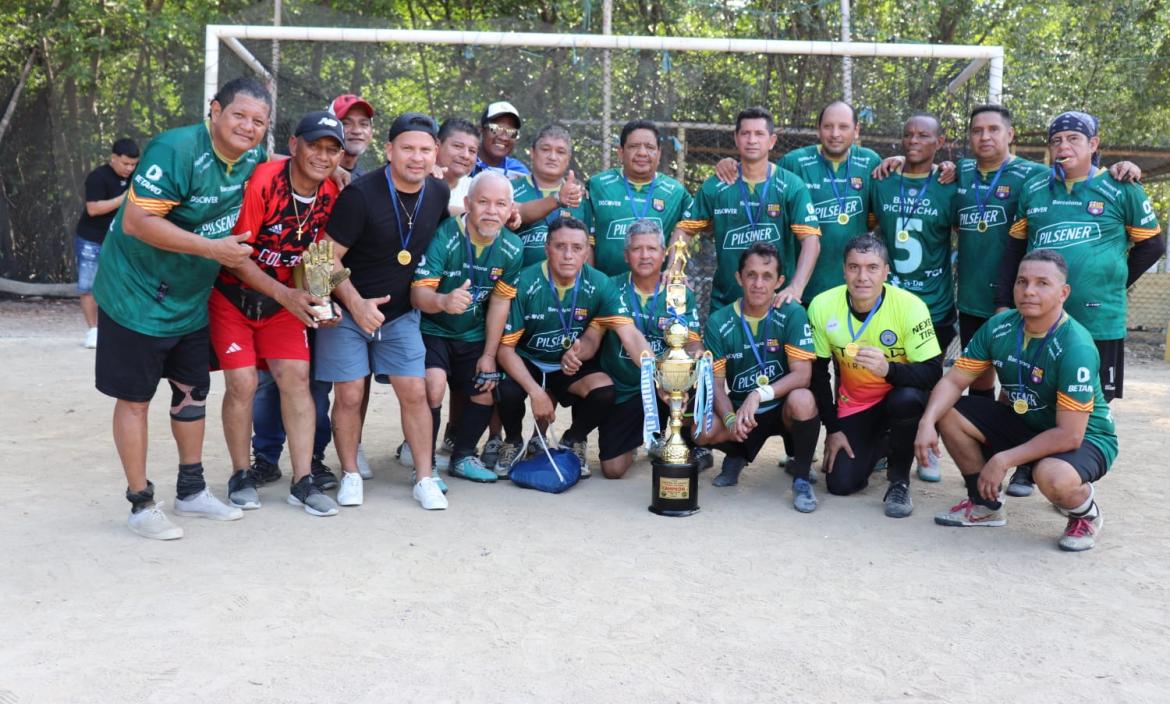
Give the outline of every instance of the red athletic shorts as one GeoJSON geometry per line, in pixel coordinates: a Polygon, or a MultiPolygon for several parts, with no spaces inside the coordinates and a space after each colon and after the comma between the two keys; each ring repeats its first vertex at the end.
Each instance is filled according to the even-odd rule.
{"type": "Polygon", "coordinates": [[[283,359],[309,361],[310,355],[306,326],[286,309],[282,308],[272,316],[258,321],[249,319],[218,290],[212,290],[209,303],[211,343],[221,369],[235,369],[257,365],[258,360],[283,359]]]}

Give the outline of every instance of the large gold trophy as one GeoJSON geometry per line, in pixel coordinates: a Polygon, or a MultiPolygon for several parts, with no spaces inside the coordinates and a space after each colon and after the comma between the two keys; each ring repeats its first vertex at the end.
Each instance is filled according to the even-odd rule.
{"type": "MultiPolygon", "coordinates": [[[[698,466],[682,436],[683,416],[689,393],[701,381],[700,370],[710,368],[710,352],[704,352],[706,364],[691,357],[685,348],[688,338],[688,328],[676,318],[670,324],[664,334],[667,351],[655,364],[654,380],[659,388],[667,393],[670,418],[664,436],[654,449],[652,462],[652,502],[648,510],[661,515],[672,516],[686,516],[697,512],[698,466]]],[[[668,272],[665,301],[669,309],[681,315],[687,312],[686,243],[678,240],[673,246],[675,253],[668,272]]],[[[697,411],[695,417],[696,424],[702,422],[697,411]]]]}

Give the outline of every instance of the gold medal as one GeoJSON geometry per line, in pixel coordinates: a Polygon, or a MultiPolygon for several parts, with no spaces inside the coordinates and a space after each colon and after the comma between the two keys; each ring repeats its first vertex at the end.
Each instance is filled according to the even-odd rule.
{"type": "Polygon", "coordinates": [[[411,254],[407,249],[403,249],[398,252],[397,256],[397,260],[399,264],[405,266],[410,264],[412,260],[411,254]]]}
{"type": "Polygon", "coordinates": [[[769,385],[770,381],[768,376],[765,374],[761,374],[756,377],[757,386],[764,386],[769,385]]]}
{"type": "Polygon", "coordinates": [[[896,237],[899,242],[905,242],[909,240],[910,236],[908,230],[902,230],[897,233],[896,237]]]}
{"type": "Polygon", "coordinates": [[[980,232],[986,232],[988,229],[988,223],[984,220],[980,220],[977,224],[976,229],[980,232]]]}
{"type": "Polygon", "coordinates": [[[851,342],[846,345],[844,349],[845,353],[849,357],[855,357],[858,353],[860,349],[858,344],[851,342]]]}
{"type": "Polygon", "coordinates": [[[561,347],[566,351],[570,349],[573,343],[573,342],[568,336],[564,336],[562,339],[561,347]]]}
{"type": "Polygon", "coordinates": [[[1026,414],[1029,409],[1028,401],[1022,398],[1017,398],[1012,404],[1012,408],[1015,413],[1021,415],[1026,414]]]}
{"type": "Polygon", "coordinates": [[[837,217],[837,221],[839,225],[847,225],[850,219],[849,215],[844,213],[840,213],[837,217]]]}

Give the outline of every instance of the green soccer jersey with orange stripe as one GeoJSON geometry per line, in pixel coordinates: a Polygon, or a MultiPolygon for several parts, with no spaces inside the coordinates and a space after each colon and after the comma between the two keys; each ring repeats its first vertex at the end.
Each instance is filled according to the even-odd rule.
{"type": "Polygon", "coordinates": [[[1010,230],[1011,237],[1027,240],[1027,250],[1056,249],[1068,263],[1071,292],[1064,309],[1086,328],[1096,340],[1123,339],[1126,335],[1127,307],[1126,291],[1128,246],[1132,243],[1156,236],[1161,230],[1150,199],[1140,184],[1118,182],[1104,169],[1099,169],[1091,178],[1068,184],[1052,180],[1046,171],[1025,183],[1015,221],[1010,230]]]}
{"type": "Polygon", "coordinates": [[[1045,336],[1032,336],[1022,333],[1024,320],[1018,311],[1008,310],[993,316],[976,333],[955,364],[956,368],[975,378],[992,367],[1009,401],[1025,400],[1027,411],[1020,415],[1021,422],[1037,433],[1057,427],[1057,411],[1087,412],[1090,416],[1084,439],[1094,444],[1104,455],[1108,467],[1118,455],[1118,441],[1112,416],[1103,395],[1099,378],[1099,355],[1093,339],[1086,328],[1066,314],[1045,342],[1045,336]]]}

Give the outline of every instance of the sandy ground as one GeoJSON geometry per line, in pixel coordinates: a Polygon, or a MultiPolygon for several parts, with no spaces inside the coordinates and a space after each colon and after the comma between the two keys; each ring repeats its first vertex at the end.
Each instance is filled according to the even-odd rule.
{"type": "MultiPolygon", "coordinates": [[[[1097,494],[1108,522],[1098,548],[1082,555],[1061,554],[1054,545],[1064,521],[1038,497],[1012,500],[1007,528],[966,530],[936,527],[930,517],[962,496],[960,480],[947,460],[941,485],[914,484],[915,515],[902,521],[881,515],[882,485],[849,499],[821,495],[821,508],[811,516],[794,513],[774,440],[736,488],[716,491],[703,476],[700,515],[670,520],[649,513],[649,466],[642,460],[622,482],[593,478],[561,496],[451,480],[450,511],[425,513],[410,498],[407,472],[390,458],[401,437],[393,396],[379,388],[366,438],[376,477],[366,484],[366,505],[323,520],[284,505],[285,483],[263,489],[264,508],[230,524],[179,518],[187,537],[167,544],[141,540],[125,529],[124,484],[109,431],[112,403],[92,387],[93,353],[80,347],[82,328],[74,304],[0,302],[0,349],[5,367],[0,397],[5,486],[0,493],[0,632],[0,704],[44,702],[923,702],[1166,702],[1170,679],[1165,663],[1170,650],[1170,538],[1164,475],[1170,442],[1170,364],[1145,362],[1127,369],[1127,399],[1115,405],[1122,439],[1120,460],[1097,494]]],[[[151,476],[170,505],[175,460],[162,393],[151,413],[151,476]]],[[[228,472],[218,413],[223,379],[215,379],[205,455],[208,478],[221,496],[228,472]]]]}

